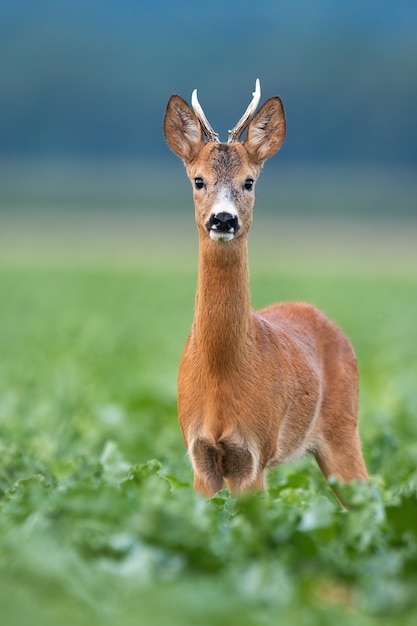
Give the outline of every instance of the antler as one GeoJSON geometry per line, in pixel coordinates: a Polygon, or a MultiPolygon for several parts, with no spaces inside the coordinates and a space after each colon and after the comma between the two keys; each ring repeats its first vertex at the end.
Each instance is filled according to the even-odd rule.
{"type": "Polygon", "coordinates": [[[209,123],[199,102],[197,96],[197,88],[192,93],[192,97],[191,101],[194,112],[202,127],[204,133],[207,137],[209,142],[219,142],[219,136],[213,129],[209,123]]]}
{"type": "Polygon", "coordinates": [[[253,98],[245,112],[236,125],[233,129],[228,131],[228,143],[237,142],[244,131],[248,125],[254,114],[259,103],[261,95],[260,84],[259,79],[256,79],[255,90],[252,94],[253,98]]]}

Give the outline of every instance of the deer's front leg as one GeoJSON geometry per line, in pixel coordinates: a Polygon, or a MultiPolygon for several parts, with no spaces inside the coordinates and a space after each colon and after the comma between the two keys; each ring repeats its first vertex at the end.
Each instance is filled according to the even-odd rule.
{"type": "Polygon", "coordinates": [[[258,491],[263,491],[265,488],[265,481],[264,472],[259,472],[254,480],[246,481],[242,481],[240,477],[236,477],[236,476],[225,479],[226,485],[230,491],[233,496],[248,494],[257,492],[258,491]]]}
{"type": "Polygon", "coordinates": [[[201,494],[209,498],[213,496],[224,487],[224,481],[220,476],[218,479],[214,480],[211,478],[194,475],[194,489],[201,494]]]}
{"type": "Polygon", "coordinates": [[[211,497],[224,487],[224,481],[219,469],[219,451],[213,444],[203,439],[196,439],[190,447],[189,454],[194,470],[194,486],[195,490],[207,497],[211,497]]]}

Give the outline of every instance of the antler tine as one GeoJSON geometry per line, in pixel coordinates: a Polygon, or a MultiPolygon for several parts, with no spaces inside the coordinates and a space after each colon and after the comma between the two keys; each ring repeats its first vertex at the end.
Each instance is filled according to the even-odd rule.
{"type": "Polygon", "coordinates": [[[191,101],[194,112],[202,127],[204,133],[207,137],[209,142],[219,142],[219,135],[213,129],[209,123],[199,102],[197,96],[197,88],[192,93],[192,97],[191,101]]]}
{"type": "Polygon", "coordinates": [[[260,84],[259,79],[256,79],[255,90],[252,94],[253,98],[245,112],[236,125],[233,129],[228,131],[228,143],[232,143],[238,141],[240,137],[248,125],[254,114],[259,103],[261,95],[260,84]]]}

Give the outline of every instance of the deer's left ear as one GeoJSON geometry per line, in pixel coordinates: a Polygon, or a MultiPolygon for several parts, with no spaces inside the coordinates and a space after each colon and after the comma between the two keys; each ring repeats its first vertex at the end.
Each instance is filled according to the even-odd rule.
{"type": "Polygon", "coordinates": [[[279,97],[272,97],[266,101],[250,123],[243,144],[250,156],[256,163],[261,164],[279,150],[285,138],[286,127],[284,111],[282,103],[279,97]]]}
{"type": "Polygon", "coordinates": [[[187,164],[195,158],[204,145],[204,140],[202,128],[194,113],[183,99],[177,95],[172,95],[168,103],[164,120],[164,132],[166,140],[171,150],[187,164]]]}

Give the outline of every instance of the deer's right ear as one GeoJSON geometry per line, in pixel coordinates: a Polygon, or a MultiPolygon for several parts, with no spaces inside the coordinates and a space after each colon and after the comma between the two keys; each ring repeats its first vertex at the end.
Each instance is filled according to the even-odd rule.
{"type": "Polygon", "coordinates": [[[172,151],[186,163],[188,163],[196,157],[205,143],[202,128],[194,113],[185,101],[179,95],[172,95],[168,103],[164,120],[164,132],[166,140],[172,151]]]}
{"type": "Polygon", "coordinates": [[[285,115],[282,103],[279,97],[273,97],[266,101],[250,123],[243,144],[252,158],[255,162],[261,164],[279,150],[284,140],[286,129],[285,115]]]}

